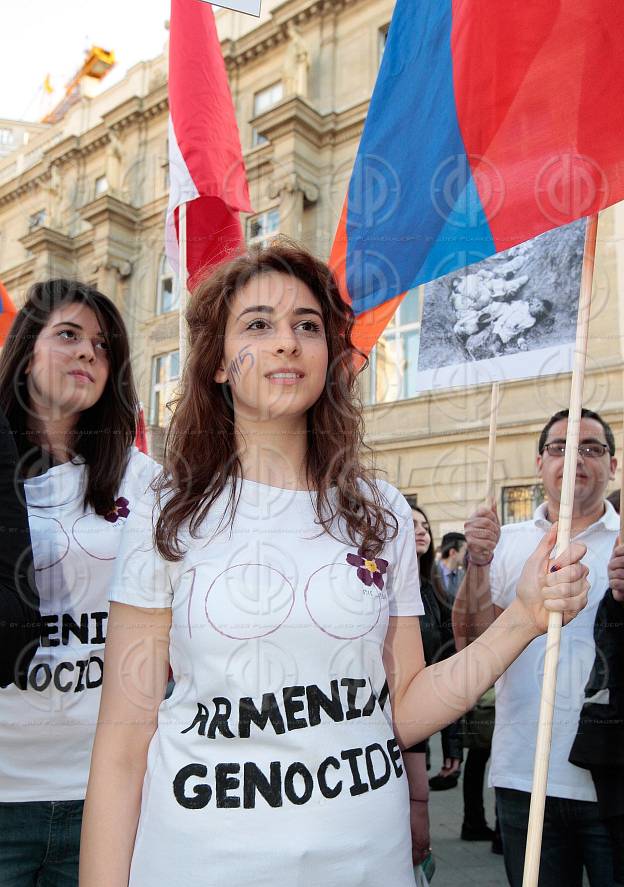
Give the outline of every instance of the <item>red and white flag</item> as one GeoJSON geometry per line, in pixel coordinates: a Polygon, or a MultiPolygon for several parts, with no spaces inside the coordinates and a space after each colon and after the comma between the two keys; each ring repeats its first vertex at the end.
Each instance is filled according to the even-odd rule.
{"type": "Polygon", "coordinates": [[[179,275],[178,208],[186,202],[187,276],[189,287],[208,269],[234,254],[245,244],[238,212],[252,212],[236,119],[212,7],[202,0],[171,0],[169,64],[169,166],[170,192],[165,235],[167,256],[174,271],[179,275]]]}
{"type": "Polygon", "coordinates": [[[0,280],[0,347],[4,344],[9,330],[17,313],[17,310],[3,284],[0,280]]]}
{"type": "Polygon", "coordinates": [[[140,404],[137,418],[135,438],[134,444],[139,451],[147,455],[148,453],[148,448],[146,424],[143,405],[140,404]]]}

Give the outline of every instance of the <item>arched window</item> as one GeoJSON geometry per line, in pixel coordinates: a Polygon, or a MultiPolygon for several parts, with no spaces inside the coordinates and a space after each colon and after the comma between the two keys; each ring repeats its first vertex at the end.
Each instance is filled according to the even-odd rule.
{"type": "Polygon", "coordinates": [[[157,288],[157,313],[161,314],[176,310],[178,306],[178,294],[173,275],[169,267],[166,256],[163,253],[159,265],[157,288]]]}

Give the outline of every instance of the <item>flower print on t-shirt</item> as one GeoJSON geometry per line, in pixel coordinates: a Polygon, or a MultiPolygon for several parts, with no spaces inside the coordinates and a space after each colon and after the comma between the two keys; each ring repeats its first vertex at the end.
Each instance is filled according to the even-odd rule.
{"type": "Polygon", "coordinates": [[[384,586],[384,580],[383,576],[386,572],[388,567],[388,561],[378,557],[374,558],[368,557],[362,548],[359,548],[357,554],[349,553],[346,557],[347,562],[351,565],[356,567],[358,578],[368,587],[374,584],[381,591],[384,586]]]}
{"type": "Polygon", "coordinates": [[[113,508],[103,517],[107,522],[116,523],[121,518],[126,518],[130,515],[129,502],[125,497],[119,497],[115,502],[113,508]]]}

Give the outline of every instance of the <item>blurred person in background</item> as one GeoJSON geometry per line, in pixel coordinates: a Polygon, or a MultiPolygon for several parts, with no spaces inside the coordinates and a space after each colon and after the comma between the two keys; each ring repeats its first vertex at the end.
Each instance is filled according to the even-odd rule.
{"type": "Polygon", "coordinates": [[[440,581],[450,600],[454,601],[465,572],[464,567],[464,562],[466,551],[466,539],[463,533],[457,532],[449,532],[443,535],[440,547],[441,554],[436,566],[440,581]]]}
{"type": "MultiPolygon", "coordinates": [[[[434,554],[435,548],[429,521],[424,511],[418,506],[416,497],[406,496],[412,512],[419,568],[421,595],[425,612],[419,616],[425,661],[427,665],[447,658],[456,652],[452,631],[451,616],[451,603],[435,571],[434,554]]],[[[460,766],[463,757],[461,719],[442,730],[440,734],[442,743],[443,765],[439,773],[428,781],[432,790],[443,790],[453,788],[457,785],[460,773],[460,766]]]]}

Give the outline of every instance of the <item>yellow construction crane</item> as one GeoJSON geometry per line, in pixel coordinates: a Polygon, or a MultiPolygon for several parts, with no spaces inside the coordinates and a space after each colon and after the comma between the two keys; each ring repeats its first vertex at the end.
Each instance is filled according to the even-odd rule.
{"type": "Polygon", "coordinates": [[[115,63],[115,53],[93,45],[87,52],[83,64],[67,85],[64,96],[58,104],[42,119],[42,123],[55,123],[62,119],[67,112],[83,95],[83,86],[88,77],[92,81],[100,81],[107,75],[115,63]]]}

